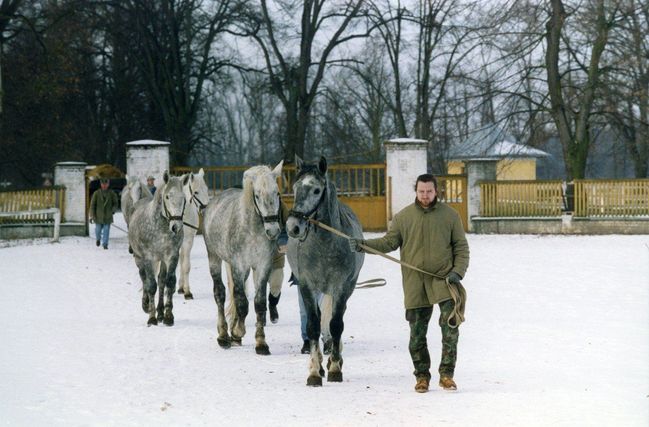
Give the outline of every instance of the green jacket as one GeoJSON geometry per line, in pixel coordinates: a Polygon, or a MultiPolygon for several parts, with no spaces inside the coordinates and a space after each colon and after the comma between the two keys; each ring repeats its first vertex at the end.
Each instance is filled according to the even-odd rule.
{"type": "Polygon", "coordinates": [[[100,189],[94,192],[90,204],[90,216],[97,224],[111,224],[113,221],[113,215],[116,211],[118,206],[118,201],[116,193],[109,189],[104,191],[100,189]]]}
{"type": "MultiPolygon", "coordinates": [[[[380,238],[365,240],[365,245],[385,253],[401,248],[400,253],[401,260],[423,270],[445,277],[453,270],[463,278],[469,263],[469,248],[459,214],[444,203],[436,202],[434,206],[424,210],[417,202],[406,207],[394,216],[391,226],[386,235],[380,238]]],[[[405,309],[428,307],[451,298],[446,281],[402,266],[405,309]]]]}

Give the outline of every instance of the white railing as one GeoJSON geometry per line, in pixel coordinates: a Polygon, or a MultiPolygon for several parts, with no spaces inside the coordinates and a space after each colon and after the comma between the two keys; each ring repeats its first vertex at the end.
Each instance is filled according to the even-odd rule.
{"type": "MultiPolygon", "coordinates": [[[[37,215],[44,215],[48,217],[53,217],[54,222],[54,226],[53,237],[51,242],[59,242],[60,233],[61,213],[58,208],[47,208],[49,209],[31,210],[8,212],[0,212],[0,218],[10,218],[19,220],[24,218],[25,220],[32,218],[37,215]]],[[[25,222],[26,225],[33,224],[33,222],[29,222],[25,222]]]]}

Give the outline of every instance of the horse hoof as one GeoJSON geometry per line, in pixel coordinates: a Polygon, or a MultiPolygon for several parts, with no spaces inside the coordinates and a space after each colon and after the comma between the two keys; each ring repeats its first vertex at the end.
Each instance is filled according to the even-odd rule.
{"type": "Polygon", "coordinates": [[[190,292],[186,293],[184,295],[185,300],[193,300],[194,298],[193,299],[193,294],[190,292]]]}
{"type": "Polygon", "coordinates": [[[318,376],[309,376],[307,380],[307,386],[311,386],[316,387],[322,386],[322,377],[318,376]]]}
{"type": "Polygon", "coordinates": [[[231,348],[231,340],[228,338],[217,338],[217,341],[220,347],[227,349],[231,348]]]}
{"type": "Polygon", "coordinates": [[[231,344],[234,346],[242,346],[242,338],[239,337],[239,338],[232,337],[231,340],[231,344]]]}
{"type": "Polygon", "coordinates": [[[174,319],[173,315],[171,316],[165,316],[163,320],[163,323],[167,326],[173,326],[174,324],[174,319]]]}
{"type": "Polygon", "coordinates": [[[328,372],[327,377],[327,381],[330,382],[342,382],[343,380],[343,375],[341,371],[336,371],[338,372],[328,372]]]}
{"type": "Polygon", "coordinates": [[[258,355],[268,355],[272,354],[270,353],[268,345],[259,345],[255,347],[255,350],[258,355]]]}
{"type": "Polygon", "coordinates": [[[158,320],[154,317],[151,318],[150,317],[147,323],[148,326],[155,325],[159,324],[158,323],[158,320]]]}

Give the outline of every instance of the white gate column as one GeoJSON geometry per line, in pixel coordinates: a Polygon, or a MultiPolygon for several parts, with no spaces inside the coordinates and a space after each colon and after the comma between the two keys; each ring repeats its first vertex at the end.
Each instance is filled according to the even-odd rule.
{"type": "Polygon", "coordinates": [[[54,177],[54,185],[65,186],[65,204],[64,217],[60,220],[65,223],[75,222],[85,224],[86,220],[86,195],[85,168],[88,163],[82,162],[60,162],[55,164],[54,177]]]}
{"type": "Polygon", "coordinates": [[[159,188],[163,183],[163,173],[170,168],[169,142],[150,140],[139,140],[126,143],[126,173],[131,177],[137,176],[145,185],[147,176],[153,176],[155,179],[155,186],[159,188]]]}
{"type": "Polygon", "coordinates": [[[427,146],[428,144],[426,140],[406,138],[397,138],[385,141],[386,161],[386,175],[390,189],[387,211],[387,218],[389,223],[392,219],[393,215],[408,205],[414,202],[415,198],[414,186],[419,175],[427,173],[427,146]]]}

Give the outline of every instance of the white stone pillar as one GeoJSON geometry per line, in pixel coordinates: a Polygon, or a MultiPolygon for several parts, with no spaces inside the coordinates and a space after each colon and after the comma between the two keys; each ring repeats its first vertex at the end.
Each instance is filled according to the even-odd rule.
{"type": "Polygon", "coordinates": [[[386,173],[388,182],[391,182],[390,199],[388,202],[388,210],[387,215],[388,221],[391,221],[392,216],[408,205],[414,202],[415,198],[415,193],[414,186],[419,175],[427,173],[427,146],[428,144],[426,140],[406,138],[399,138],[389,140],[385,142],[386,159],[386,173]]]}
{"type": "Polygon", "coordinates": [[[65,211],[61,222],[68,223],[73,222],[85,224],[86,220],[86,193],[85,172],[86,162],[60,162],[55,164],[54,179],[54,185],[65,186],[66,190],[65,195],[65,211]]]}
{"type": "Polygon", "coordinates": [[[498,160],[494,159],[470,159],[465,161],[465,171],[467,175],[468,197],[468,227],[469,231],[474,231],[472,217],[480,216],[480,181],[495,181],[497,169],[496,167],[498,160]]]}
{"type": "Polygon", "coordinates": [[[146,184],[146,176],[152,176],[155,178],[155,186],[158,188],[163,185],[163,173],[170,168],[169,142],[150,140],[140,140],[126,143],[126,173],[131,177],[137,176],[142,182],[146,184]]]}

